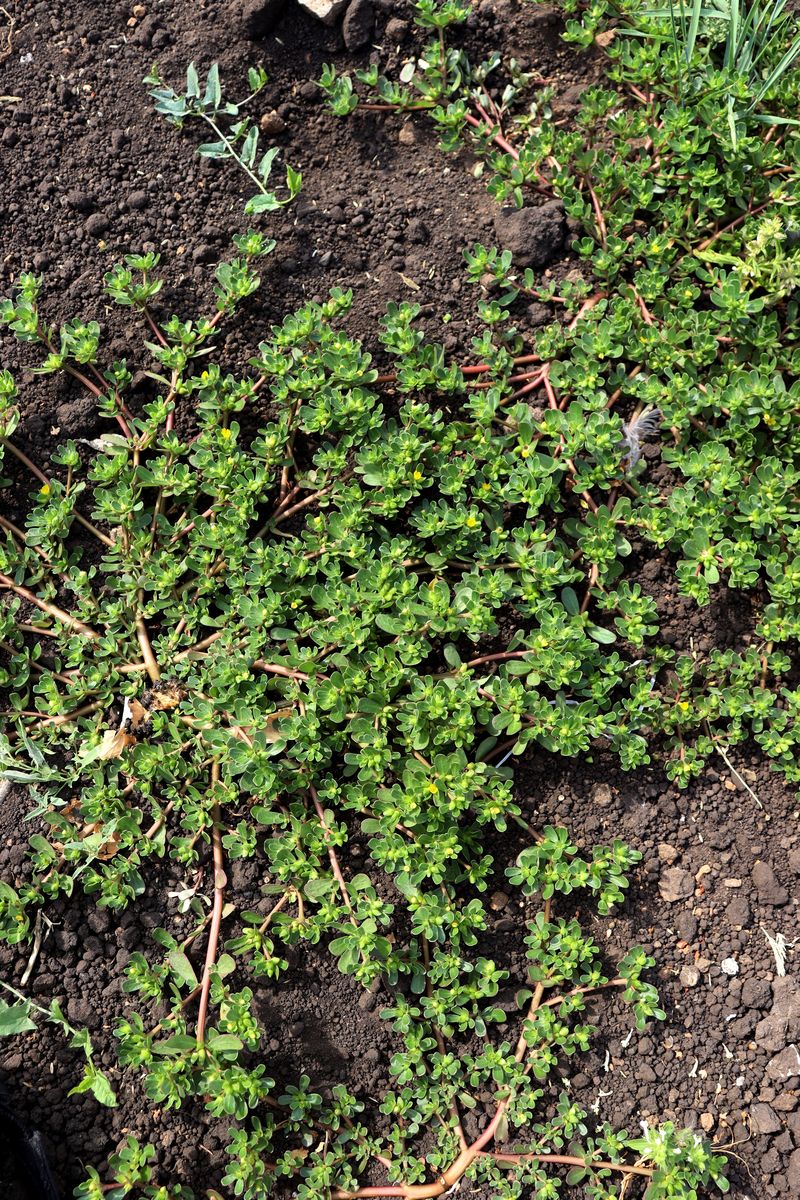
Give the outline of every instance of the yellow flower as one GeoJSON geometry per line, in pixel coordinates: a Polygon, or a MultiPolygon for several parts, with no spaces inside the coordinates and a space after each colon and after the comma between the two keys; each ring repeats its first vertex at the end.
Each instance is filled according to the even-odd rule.
{"type": "Polygon", "coordinates": [[[428,788],[429,792],[433,795],[438,794],[438,788],[437,784],[432,781],[428,783],[428,788]]]}
{"type": "Polygon", "coordinates": [[[40,495],[46,496],[50,494],[51,489],[49,483],[44,483],[40,490],[40,495]]]}
{"type": "Polygon", "coordinates": [[[223,439],[228,439],[232,436],[232,432],[230,428],[225,427],[221,429],[220,433],[223,439]]]}
{"type": "Polygon", "coordinates": [[[422,480],[423,476],[422,472],[417,469],[413,473],[413,477],[414,481],[418,482],[422,480]]]}
{"type": "Polygon", "coordinates": [[[529,457],[530,453],[530,447],[526,445],[520,449],[520,456],[524,458],[529,457]]]}
{"type": "Polygon", "coordinates": [[[478,521],[473,515],[469,515],[466,520],[466,526],[471,529],[477,527],[478,521]]]}

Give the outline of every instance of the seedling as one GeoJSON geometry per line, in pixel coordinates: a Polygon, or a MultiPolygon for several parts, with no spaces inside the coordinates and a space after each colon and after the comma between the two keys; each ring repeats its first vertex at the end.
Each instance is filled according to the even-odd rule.
{"type": "Polygon", "coordinates": [[[159,67],[155,64],[143,82],[151,89],[149,93],[154,100],[156,112],[166,117],[170,124],[180,128],[188,121],[200,120],[209,126],[216,140],[200,144],[196,150],[200,156],[216,160],[233,160],[258,190],[245,204],[245,214],[252,215],[274,211],[291,202],[301,190],[301,174],[288,164],[286,168],[286,195],[281,198],[267,187],[279,148],[274,146],[262,152],[259,148],[260,131],[248,116],[242,116],[242,110],[263,90],[268,78],[262,67],[250,68],[247,75],[251,93],[243,100],[235,103],[223,100],[218,64],[211,65],[203,88],[194,63],[187,68],[185,92],[179,93],[160,79],[159,67]]]}

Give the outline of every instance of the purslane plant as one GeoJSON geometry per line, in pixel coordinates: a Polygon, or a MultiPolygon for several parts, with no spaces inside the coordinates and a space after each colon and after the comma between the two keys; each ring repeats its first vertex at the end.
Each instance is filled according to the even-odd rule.
{"type": "Polygon", "coordinates": [[[258,190],[245,204],[245,212],[249,215],[271,212],[291,202],[299,193],[302,181],[301,174],[290,165],[286,166],[286,195],[281,198],[268,188],[274,161],[278,154],[278,147],[273,146],[264,151],[259,148],[260,130],[242,111],[262,90],[269,79],[262,67],[250,68],[248,74],[250,93],[243,101],[233,102],[223,100],[218,64],[213,63],[207,74],[205,85],[201,85],[197,69],[193,62],[187,69],[185,92],[179,93],[161,79],[158,66],[154,65],[144,80],[155,103],[155,110],[177,128],[181,128],[187,121],[198,120],[206,124],[214,135],[215,141],[202,143],[197,149],[199,156],[215,160],[233,160],[258,190]]]}
{"type": "MultiPolygon", "coordinates": [[[[588,1044],[587,999],[598,989],[620,989],[640,1022],[661,1013],[637,949],[610,971],[579,924],[553,911],[561,896],[583,888],[601,913],[621,899],[635,853],[618,844],[581,855],[564,830],[532,828],[514,796],[508,759],[532,743],[571,757],[607,744],[632,769],[669,746],[668,773],[685,784],[709,757],[753,736],[790,780],[796,779],[796,689],[783,685],[797,638],[796,306],[791,268],[794,135],[742,133],[731,151],[724,114],[699,105],[696,113],[630,91],[663,66],[647,44],[628,44],[612,69],[618,90],[589,89],[575,134],[542,125],[513,156],[487,148],[499,196],[535,185],[558,195],[587,232],[576,244],[591,282],[547,288],[492,247],[473,247],[467,273],[484,290],[472,364],[456,366],[416,328],[414,305],[389,306],[381,335],[382,372],[342,326],[353,297],[340,291],[285,317],[238,374],[224,374],[212,358],[217,329],[258,286],[256,262],[273,244],[252,231],[237,239],[237,258],[218,267],[215,314],[192,322],[159,318],[156,256],[133,256],[106,276],[110,297],[140,313],[157,365],[158,394],[143,406],[132,398],[128,363],[102,364],[99,326],[79,318],[52,329],[39,305],[41,282],[25,275],[1,313],[16,335],[40,348],[39,370],[65,371],[91,391],[112,428],[90,447],[68,442],[46,472],[16,443],[16,384],[0,375],[0,435],[10,462],[37,479],[26,526],[5,518],[0,584],[8,599],[0,617],[3,681],[14,694],[2,749],[7,775],[37,787],[30,860],[23,878],[0,892],[0,925],[9,942],[27,938],[39,907],[78,886],[117,909],[146,890],[150,857],[167,853],[187,872],[207,862],[213,882],[208,910],[188,890],[180,921],[154,932],[155,952],[132,956],[124,984],[132,1005],[116,1026],[121,1066],[142,1073],[147,1097],[167,1109],[194,1095],[233,1124],[225,1187],[256,1200],[290,1179],[296,1196],[440,1195],[465,1176],[502,1196],[557,1194],[560,1165],[590,1198],[615,1196],[637,1176],[653,1200],[724,1182],[721,1159],[695,1137],[667,1126],[639,1137],[590,1127],[581,1109],[556,1093],[558,1059],[588,1044]],[[309,1077],[279,1086],[261,1061],[253,995],[286,973],[290,946],[323,943],[346,974],[391,996],[385,1015],[399,1042],[380,1138],[356,1095],[316,1092],[309,1077]],[[644,540],[670,554],[683,592],[706,604],[719,584],[766,591],[750,646],[701,654],[676,651],[658,638],[658,613],[634,565],[644,540]],[[484,952],[488,887],[503,869],[507,887],[537,898],[526,925],[527,979],[514,979],[484,952]],[[224,866],[258,853],[269,867],[264,905],[236,915],[224,866]],[[533,293],[565,310],[527,347],[513,327],[515,301],[533,293]],[[521,832],[516,861],[499,864],[483,847],[488,829],[521,832]],[[492,1092],[478,1140],[467,1142],[461,1116],[492,1092]],[[368,858],[354,873],[345,847],[358,826],[368,840],[368,858]],[[658,442],[672,475],[652,482],[645,448],[658,442]],[[168,1016],[148,1020],[148,1006],[164,1000],[168,1016]]],[[[157,1188],[143,1173],[147,1149],[129,1147],[136,1169],[119,1187],[157,1188]]],[[[447,86],[458,66],[435,28],[447,86]]],[[[428,5],[423,16],[445,27],[457,11],[428,5]]]]}
{"type": "MultiPolygon", "coordinates": [[[[156,261],[148,257],[108,272],[109,294],[143,314],[163,393],[136,412],[126,397],[131,371],[123,361],[101,366],[97,329],[76,322],[51,330],[39,306],[40,282],[26,276],[2,313],[17,335],[42,347],[41,370],[74,370],[116,427],[87,452],[71,442],[53,457],[58,474],[46,474],[15,444],[15,386],[4,377],[3,446],[40,483],[25,530],[8,521],[0,583],[12,599],[2,617],[16,725],[3,750],[14,778],[44,787],[28,877],[1,897],[5,936],[24,937],[38,907],[79,885],[102,905],[121,908],[144,891],[150,857],[168,852],[187,871],[211,856],[214,884],[211,905],[180,938],[164,928],[154,935],[161,954],[131,958],[124,988],[137,1004],[117,1025],[120,1064],[143,1074],[146,1096],[166,1109],[202,1095],[211,1114],[249,1123],[234,1132],[225,1184],[249,1199],[268,1195],[278,1179],[295,1176],[296,1196],[372,1195],[362,1176],[375,1161],[388,1172],[388,1194],[437,1196],[465,1174],[510,1197],[525,1183],[548,1189],[560,1163],[595,1192],[635,1173],[658,1192],[658,1159],[641,1157],[638,1140],[603,1129],[589,1135],[581,1109],[564,1098],[552,1120],[539,1115],[558,1060],[588,1044],[587,996],[610,987],[622,990],[640,1024],[661,1012],[643,973],[652,961],[635,950],[609,975],[591,938],[552,910],[559,895],[588,889],[601,913],[622,898],[634,852],[617,843],[583,858],[562,829],[530,830],[513,796],[510,769],[489,763],[534,741],[565,754],[587,752],[599,737],[615,745],[627,766],[648,756],[644,731],[653,720],[652,672],[671,655],[652,643],[653,605],[618,577],[631,545],[588,492],[625,476],[626,449],[618,416],[591,433],[594,456],[562,455],[562,427],[534,424],[528,405],[509,400],[528,364],[502,312],[485,305],[475,369],[452,367],[415,327],[412,305],[389,306],[381,340],[398,371],[380,386],[370,356],[338,327],[352,300],[342,291],[300,309],[274,329],[240,377],[222,374],[210,354],[218,318],[155,322],[156,261]],[[331,1102],[302,1081],[275,1097],[265,1065],[252,1061],[262,1036],[251,1006],[259,979],[277,981],[287,968],[286,947],[325,941],[343,972],[395,994],[385,1014],[404,1047],[392,1063],[397,1087],[383,1105],[397,1123],[379,1140],[360,1120],[362,1101],[343,1092],[331,1102]],[[479,951],[488,924],[484,895],[496,866],[482,847],[483,829],[520,826],[531,843],[507,869],[507,885],[540,898],[540,913],[528,926],[528,986],[516,998],[525,1015],[510,1040],[495,1031],[513,1019],[501,996],[509,973],[479,951]],[[273,905],[232,922],[224,863],[257,852],[267,857],[273,905]],[[459,1117],[489,1073],[497,1100],[483,1135],[469,1146],[459,1117]],[[354,818],[369,838],[370,870],[346,877],[337,852],[354,818]],[[408,943],[390,940],[395,910],[381,883],[389,876],[412,917],[408,943]],[[519,630],[499,651],[485,648],[511,605],[519,630]],[[242,433],[242,415],[262,396],[269,416],[253,438],[242,433]],[[608,612],[626,640],[588,611],[593,597],[613,595],[608,612]],[[177,398],[192,403],[193,429],[179,433],[172,419],[177,398]],[[298,1157],[290,1146],[315,1141],[312,1130],[327,1131],[327,1149],[298,1157]],[[75,764],[60,788],[47,768],[55,753],[75,764]],[[395,417],[383,412],[376,388],[390,385],[399,399],[395,417]],[[437,1140],[423,1164],[415,1140],[424,1129],[437,1140]],[[169,1015],[147,1023],[147,1006],[165,1000],[169,1015]],[[483,1040],[483,1051],[456,1048],[466,1035],[483,1040]],[[516,1128],[525,1150],[501,1149],[516,1128]],[[84,555],[77,530],[98,544],[84,555]],[[203,967],[191,956],[205,943],[203,967]]],[[[237,239],[238,258],[217,268],[217,315],[228,315],[257,287],[256,262],[271,244],[252,231],[237,239]]],[[[690,1170],[682,1136],[665,1130],[668,1187],[690,1170]]],[[[724,1183],[720,1158],[699,1149],[688,1179],[724,1183]]]]}

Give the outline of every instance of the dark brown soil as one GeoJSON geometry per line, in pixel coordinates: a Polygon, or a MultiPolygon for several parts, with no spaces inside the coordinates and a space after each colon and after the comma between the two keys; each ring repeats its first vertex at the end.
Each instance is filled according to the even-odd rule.
{"type": "MultiPolygon", "coordinates": [[[[101,316],[114,354],[128,351],[138,336],[101,295],[101,274],[123,253],[153,247],[162,253],[168,281],[163,307],[188,315],[209,310],[213,263],[230,252],[230,235],[246,228],[238,174],[194,156],[194,133],[179,134],[154,116],[140,80],[156,58],[165,77],[177,84],[188,61],[220,62],[225,83],[235,94],[250,64],[262,60],[271,78],[259,110],[277,109],[288,127],[280,139],[287,159],[304,172],[303,197],[268,226],[278,240],[265,288],[224,348],[235,359],[291,307],[334,286],[353,287],[357,297],[349,326],[375,348],[377,321],[390,299],[416,300],[430,329],[453,353],[468,354],[473,296],[462,281],[462,250],[474,241],[496,242],[495,207],[467,156],[444,157],[422,124],[366,114],[342,123],[324,110],[312,81],[325,61],[364,64],[373,51],[345,52],[340,30],[321,27],[288,0],[275,25],[255,0],[149,0],[141,6],[78,0],[71,6],[6,1],[14,20],[9,54],[0,62],[2,294],[22,268],[45,274],[49,318],[101,316]]],[[[740,1200],[800,1195],[800,1076],[786,1051],[800,1040],[800,985],[790,951],[786,978],[780,978],[765,934],[797,937],[797,800],[757,754],[746,751],[734,763],[750,790],[720,761],[683,794],[668,785],[660,767],[622,776],[610,754],[577,764],[532,752],[518,769],[518,791],[529,821],[564,823],[582,845],[621,836],[645,853],[622,914],[593,923],[593,934],[614,958],[638,940],[655,954],[667,1021],[637,1035],[621,1002],[603,998],[596,1009],[602,1032],[570,1078],[575,1097],[605,1120],[632,1128],[652,1117],[700,1128],[724,1146],[734,1144],[732,1195],[740,1200]],[[725,959],[735,959],[737,975],[722,972],[725,959]],[[671,883],[684,899],[667,901],[671,883]]],[[[47,1028],[3,1046],[0,1068],[23,1113],[43,1131],[65,1198],[91,1162],[99,1168],[128,1132],[157,1145],[159,1177],[201,1188],[219,1186],[227,1122],[213,1122],[199,1105],[176,1112],[152,1109],[116,1066],[110,1024],[126,1002],[120,990],[121,971],[133,950],[151,951],[153,927],[181,928],[175,900],[162,900],[183,883],[168,861],[153,870],[143,902],[117,919],[77,896],[59,909],[27,988],[39,1000],[61,999],[71,1020],[90,1029],[102,1065],[121,1086],[119,1109],[103,1110],[86,1097],[64,1098],[80,1075],[78,1056],[47,1028]]],[[[287,985],[259,992],[259,1015],[267,1032],[269,1073],[288,1081],[305,1070],[320,1087],[343,1081],[371,1102],[387,1088],[391,1036],[378,1014],[383,1002],[331,969],[330,958],[313,948],[296,953],[287,985]]],[[[597,76],[598,62],[561,46],[554,14],[520,0],[477,4],[465,38],[485,51],[496,45],[557,82],[559,116],[569,120],[580,88],[597,76]]],[[[18,371],[25,405],[19,440],[41,461],[67,436],[91,437],[101,428],[90,401],[63,383],[18,371]]],[[[752,621],[746,601],[725,595],[702,613],[678,600],[656,567],[642,581],[657,597],[675,642],[742,646],[752,621]]],[[[13,881],[24,861],[20,822],[31,803],[17,790],[0,810],[0,874],[13,881]]],[[[382,63],[402,61],[410,7],[401,0],[380,0],[373,42],[383,46],[382,63]]],[[[521,963],[522,935],[513,908],[497,911],[492,951],[505,965],[521,963]]],[[[258,904],[263,873],[255,861],[232,864],[231,891],[242,908],[258,904]]],[[[2,947],[0,965],[9,981],[20,980],[27,956],[2,947]]],[[[549,269],[560,274],[576,268],[561,245],[553,245],[549,269]]],[[[14,344],[3,339],[4,366],[27,361],[14,344]]],[[[518,322],[529,334],[542,317],[534,305],[518,322]]],[[[27,484],[0,502],[22,507],[27,484]]],[[[498,867],[520,847],[498,846],[498,867]]]]}

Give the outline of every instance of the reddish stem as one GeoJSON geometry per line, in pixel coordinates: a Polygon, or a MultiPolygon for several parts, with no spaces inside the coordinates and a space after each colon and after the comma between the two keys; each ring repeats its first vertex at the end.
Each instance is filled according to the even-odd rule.
{"type": "Polygon", "coordinates": [[[326,821],[324,810],[320,802],[316,789],[313,785],[309,785],[309,791],[323,831],[323,836],[327,849],[332,872],[346,906],[352,916],[352,906],[344,877],[341,870],[335,850],[332,844],[332,837],[330,829],[326,821]]]}
{"type": "Polygon", "coordinates": [[[101,636],[94,630],[62,610],[56,606],[42,600],[24,586],[15,584],[13,580],[4,574],[0,573],[0,586],[8,589],[71,629],[92,639],[97,639],[101,636]]]}
{"type": "MultiPolygon", "coordinates": [[[[211,982],[211,972],[216,960],[224,900],[224,891],[227,881],[224,869],[224,862],[221,837],[221,820],[219,802],[215,799],[211,810],[214,875],[214,897],[207,949],[202,978],[196,1037],[199,1045],[204,1041],[211,982]]],[[[220,765],[215,761],[212,765],[211,774],[212,790],[220,781],[220,765]]]]}

